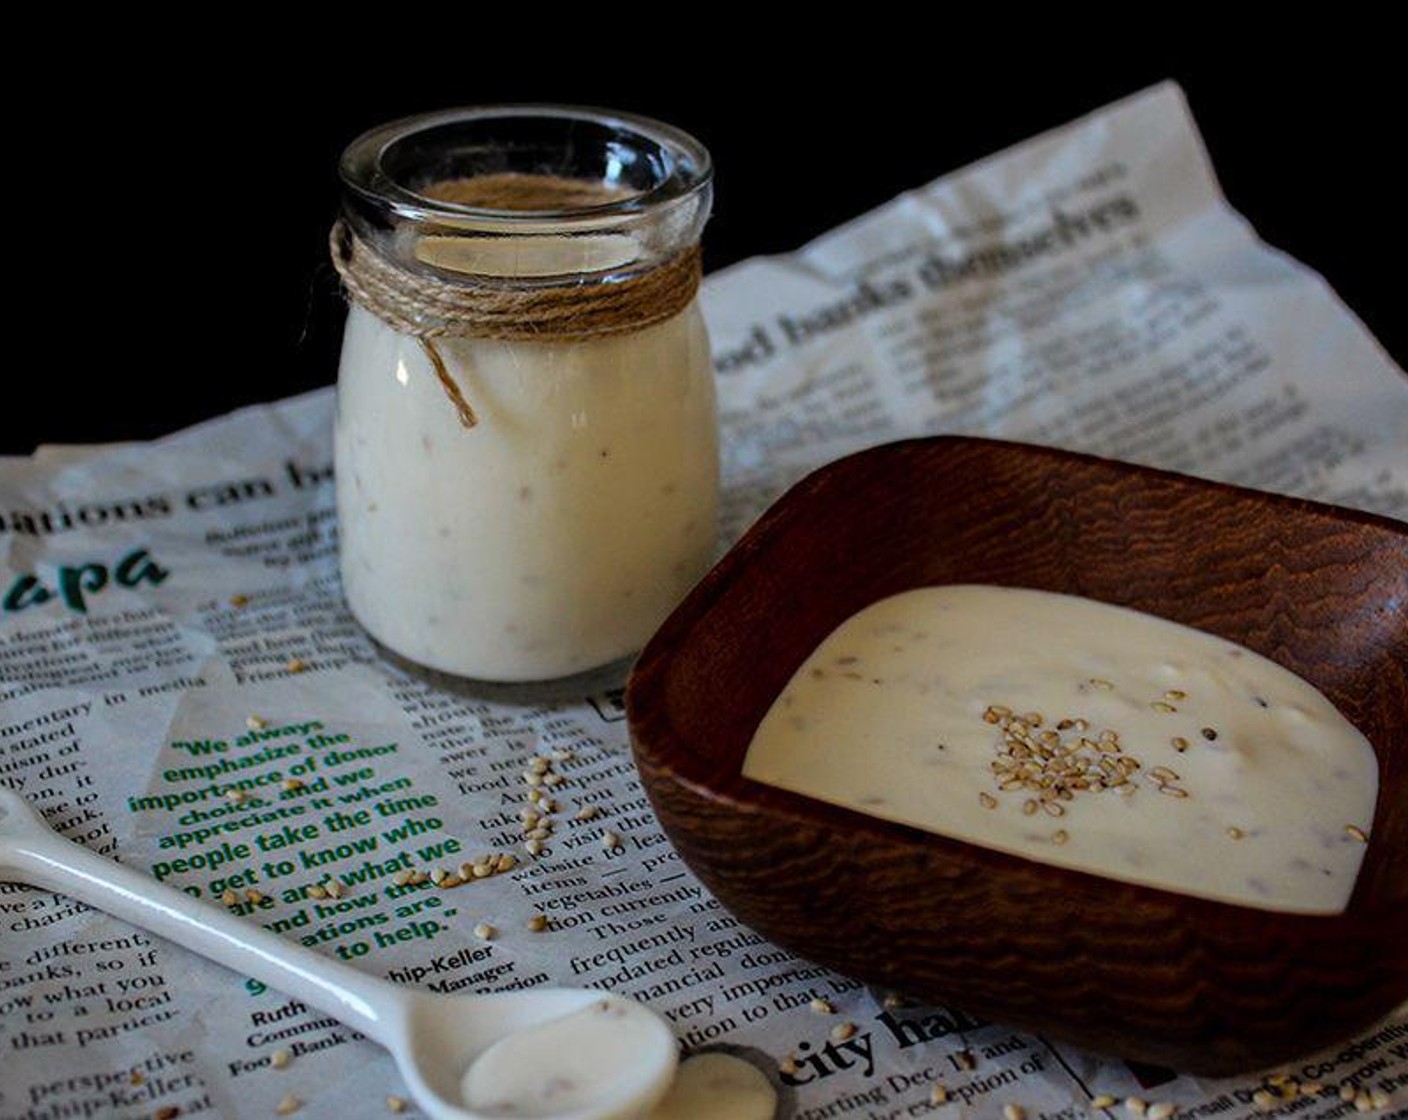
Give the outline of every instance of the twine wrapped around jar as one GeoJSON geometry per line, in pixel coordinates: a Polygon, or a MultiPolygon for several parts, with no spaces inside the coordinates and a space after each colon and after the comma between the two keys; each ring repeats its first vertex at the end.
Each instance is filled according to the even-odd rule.
{"type": "MultiPolygon", "coordinates": [[[[538,278],[465,276],[452,282],[411,271],[380,254],[340,219],[331,230],[331,257],[351,298],[401,332],[419,339],[454,337],[570,343],[641,329],[675,316],[693,300],[701,278],[700,252],[697,244],[636,274],[593,282],[576,276],[538,278]]],[[[544,176],[508,173],[434,183],[422,191],[426,197],[482,209],[522,212],[542,211],[549,220],[553,211],[617,202],[619,193],[594,183],[544,176]]]]}

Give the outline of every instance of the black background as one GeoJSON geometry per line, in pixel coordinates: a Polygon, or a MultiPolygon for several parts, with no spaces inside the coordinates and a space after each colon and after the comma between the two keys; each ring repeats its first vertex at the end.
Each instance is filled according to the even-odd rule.
{"type": "Polygon", "coordinates": [[[677,22],[629,42],[598,19],[538,47],[534,21],[548,33],[556,17],[528,14],[508,32],[464,18],[404,26],[384,13],[293,44],[272,30],[219,27],[165,44],[124,26],[110,47],[89,27],[81,49],[42,51],[44,79],[23,88],[8,130],[8,244],[19,295],[11,300],[13,352],[0,422],[0,452],[27,452],[40,443],[148,438],[240,406],[333,382],[342,310],[326,252],[326,232],[337,206],[336,157],[358,132],[390,118],[459,104],[557,100],[656,115],[697,135],[713,152],[717,202],[705,239],[707,271],[752,255],[785,252],[907,189],[1169,77],[1182,84],[1229,199],[1267,241],[1320,271],[1402,366],[1408,355],[1403,319],[1404,193],[1397,171],[1404,132],[1403,66],[1387,28],[1322,26],[1293,47],[1192,28],[1185,42],[1106,28],[1100,39],[1001,27],[957,37],[907,21],[762,40],[750,26],[681,7],[677,22]]]}

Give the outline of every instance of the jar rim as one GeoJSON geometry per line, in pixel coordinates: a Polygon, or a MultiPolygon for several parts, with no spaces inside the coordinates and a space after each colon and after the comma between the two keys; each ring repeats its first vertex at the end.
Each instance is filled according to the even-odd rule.
{"type": "Polygon", "coordinates": [[[469,106],[403,117],[372,128],[355,138],[344,150],[338,166],[343,185],[365,201],[387,209],[405,221],[467,223],[506,230],[546,222],[568,225],[578,222],[592,223],[654,211],[709,190],[714,169],[708,149],[689,133],[651,117],[595,107],[546,103],[469,106]],[[648,185],[615,199],[550,209],[498,209],[428,196],[404,180],[392,165],[397,150],[414,142],[433,142],[435,132],[447,136],[459,128],[496,122],[554,122],[584,122],[616,133],[657,154],[660,164],[648,185]]]}

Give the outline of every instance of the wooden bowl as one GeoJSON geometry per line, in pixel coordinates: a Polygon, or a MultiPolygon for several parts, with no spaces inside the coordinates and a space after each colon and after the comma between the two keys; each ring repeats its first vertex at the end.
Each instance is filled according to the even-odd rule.
{"type": "Polygon", "coordinates": [[[757,523],[667,620],[643,652],[628,683],[627,708],[636,762],[659,819],[685,861],[729,911],[778,945],[857,979],[1111,1054],[1212,1076],[1264,1068],[1338,1040],[1372,1023],[1408,997],[1408,528],[1385,518],[1069,453],[989,440],[936,437],[884,446],[832,463],[795,486],[757,523]],[[1299,916],[1208,901],[1033,862],[870,817],[741,778],[741,762],[756,727],[799,663],[843,620],[874,601],[916,586],[983,582],[1066,592],[1142,610],[1231,639],[1275,660],[1316,685],[1373,743],[1380,767],[1380,787],[1369,847],[1348,909],[1336,916],[1299,916]]]}

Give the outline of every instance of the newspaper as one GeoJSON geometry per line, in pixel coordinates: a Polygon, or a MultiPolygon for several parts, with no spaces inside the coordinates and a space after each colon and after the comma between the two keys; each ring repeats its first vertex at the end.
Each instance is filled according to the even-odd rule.
{"type": "MultiPolygon", "coordinates": [[[[0,463],[0,537],[7,562],[0,641],[0,782],[29,798],[63,834],[198,897],[211,900],[354,967],[439,992],[500,991],[547,983],[606,987],[646,1001],[670,1019],[684,1047],[730,1045],[770,1070],[796,1119],[992,1116],[1020,1104],[1031,1118],[1087,1115],[1096,1094],[1174,1102],[1183,1116],[1346,1116],[1355,1106],[1332,1091],[1276,1105],[1259,1076],[1215,1081],[1127,1065],[943,1007],[895,1007],[858,983],[773,947],[728,915],[685,868],[658,827],[632,769],[622,705],[625,665],[546,687],[441,687],[386,661],[348,614],[338,588],[330,442],[331,390],[229,415],[152,443],[52,449],[0,463]],[[533,756],[548,758],[559,825],[536,858],[522,849],[523,770],[533,756]],[[454,890],[404,883],[404,873],[512,851],[517,867],[454,890]],[[313,890],[336,879],[341,898],[313,890]]],[[[979,433],[1068,447],[1408,518],[1408,381],[1317,275],[1264,245],[1223,200],[1179,89],[1166,84],[904,195],[788,257],[751,260],[708,278],[702,295],[718,361],[729,541],[796,477],[852,449],[925,432],[979,433]]],[[[380,1116],[387,1094],[407,1095],[389,1057],[327,1016],[63,897],[0,883],[0,1118],[267,1116],[292,1092],[309,1115],[380,1116]]],[[[1283,1071],[1408,1107],[1408,1008],[1371,1031],[1283,1071]]]]}

